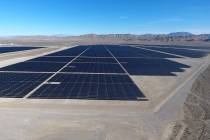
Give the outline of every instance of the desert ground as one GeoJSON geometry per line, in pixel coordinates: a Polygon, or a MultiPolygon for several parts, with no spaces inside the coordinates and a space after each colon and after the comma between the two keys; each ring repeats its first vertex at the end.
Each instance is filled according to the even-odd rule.
{"type": "MultiPolygon", "coordinates": [[[[209,120],[209,110],[207,106],[209,106],[209,88],[208,84],[210,79],[209,76],[210,55],[200,58],[171,58],[169,59],[190,66],[190,68],[186,68],[184,72],[180,72],[174,73],[178,76],[131,76],[132,79],[145,95],[148,100],[144,101],[108,101],[86,100],[62,99],[51,99],[53,100],[44,99],[40,100],[36,99],[18,99],[0,98],[0,119],[1,123],[0,130],[0,135],[2,139],[14,140],[18,139],[27,140],[64,140],[68,139],[75,140],[126,140],[130,139],[135,140],[141,140],[188,139],[210,139],[209,132],[210,131],[209,120]]],[[[70,40],[66,39],[61,40],[51,39],[52,41],[47,40],[31,39],[16,39],[10,40],[6,39],[2,40],[1,44],[16,44],[20,45],[41,46],[46,48],[19,52],[0,54],[0,67],[3,67],[62,50],[80,45],[105,44],[128,45],[129,43],[131,47],[141,47],[145,45],[166,45],[189,46],[200,47],[198,46],[210,47],[210,44],[205,42],[172,42],[150,41],[131,41],[108,39],[80,39],[74,38],[70,40]]]]}

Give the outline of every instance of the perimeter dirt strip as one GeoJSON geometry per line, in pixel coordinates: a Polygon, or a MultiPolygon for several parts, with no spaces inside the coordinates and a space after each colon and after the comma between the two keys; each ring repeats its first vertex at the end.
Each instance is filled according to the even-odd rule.
{"type": "Polygon", "coordinates": [[[209,66],[210,62],[208,61],[206,62],[195,72],[187,79],[178,87],[173,91],[167,99],[157,106],[154,110],[154,112],[159,112],[163,106],[173,98],[176,94],[177,93],[190,82],[193,82],[191,81],[195,80],[196,76],[197,76],[202,72],[209,66]]]}
{"type": "Polygon", "coordinates": [[[194,83],[191,92],[187,98],[187,99],[183,108],[184,112],[184,120],[177,121],[172,133],[170,137],[170,140],[192,140],[190,139],[197,140],[209,140],[210,138],[210,110],[209,106],[210,98],[210,85],[209,87],[210,79],[210,66],[209,66],[206,71],[203,72],[194,83]]]}
{"type": "Polygon", "coordinates": [[[40,88],[50,80],[57,74],[60,72],[66,67],[79,57],[89,49],[91,48],[89,47],[86,49],[81,53],[69,62],[65,65],[59,70],[56,72],[42,83],[37,87],[25,96],[24,99],[28,98],[29,97],[40,88]]]}

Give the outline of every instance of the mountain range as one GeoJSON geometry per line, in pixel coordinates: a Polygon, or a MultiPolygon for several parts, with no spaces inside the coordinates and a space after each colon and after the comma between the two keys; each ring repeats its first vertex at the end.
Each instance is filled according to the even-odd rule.
{"type": "Polygon", "coordinates": [[[172,41],[201,41],[210,42],[210,34],[203,34],[197,35],[187,32],[173,32],[175,33],[163,34],[144,34],[140,35],[132,34],[104,34],[100,35],[96,34],[88,34],[77,36],[59,35],[47,36],[43,35],[31,36],[22,36],[4,37],[0,37],[0,40],[7,39],[21,39],[28,40],[26,39],[44,40],[50,40],[54,39],[55,40],[60,39],[58,40],[75,39],[116,39],[120,40],[133,41],[133,40],[138,41],[167,41],[165,42],[172,41]]]}
{"type": "Polygon", "coordinates": [[[151,40],[168,41],[210,41],[210,34],[203,34],[197,35],[187,32],[173,32],[175,33],[163,34],[144,34],[140,35],[130,34],[107,34],[103,35],[91,34],[82,35],[79,37],[84,38],[114,38],[128,40],[147,40],[147,41],[151,40]]]}

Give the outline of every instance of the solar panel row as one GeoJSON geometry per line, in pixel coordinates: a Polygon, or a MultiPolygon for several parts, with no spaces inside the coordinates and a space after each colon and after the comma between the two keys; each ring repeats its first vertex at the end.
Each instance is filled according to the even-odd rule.
{"type": "Polygon", "coordinates": [[[48,78],[48,77],[53,74],[39,73],[16,73],[4,72],[0,72],[0,81],[7,82],[41,82],[48,78]]]}
{"type": "Polygon", "coordinates": [[[150,46],[152,45],[143,45],[146,47],[158,47],[165,48],[163,47],[167,48],[168,47],[169,48],[182,49],[186,49],[190,50],[188,49],[199,50],[197,51],[201,50],[204,51],[208,51],[209,53],[210,47],[206,46],[184,46],[172,45],[168,46],[170,45],[157,45],[159,46],[155,45],[150,46]]]}
{"type": "Polygon", "coordinates": [[[123,69],[118,65],[120,64],[99,63],[72,63],[68,65],[62,72],[78,72],[95,73],[125,73],[123,69]]]}
{"type": "Polygon", "coordinates": [[[83,57],[79,57],[73,62],[76,63],[109,63],[113,64],[113,63],[117,64],[116,60],[112,58],[97,58],[83,57]]]}
{"type": "Polygon", "coordinates": [[[28,62],[24,62],[20,63],[5,67],[0,69],[0,71],[11,71],[15,72],[16,71],[31,72],[56,72],[64,66],[66,64],[60,63],[55,63],[39,62],[32,62],[26,61],[28,62]]]}
{"type": "Polygon", "coordinates": [[[37,58],[29,60],[29,62],[45,62],[60,63],[67,63],[75,58],[73,57],[41,57],[37,58]]]}
{"type": "Polygon", "coordinates": [[[40,84],[42,83],[40,82],[0,82],[0,97],[5,98],[21,98],[23,97],[31,91],[40,84]]]}
{"type": "Polygon", "coordinates": [[[115,75],[99,74],[58,74],[52,78],[49,82],[53,82],[70,83],[102,83],[119,84],[131,84],[133,83],[131,79],[126,75],[115,75]]]}
{"type": "Polygon", "coordinates": [[[152,58],[180,58],[178,57],[177,56],[164,53],[163,53],[152,51],[147,50],[139,48],[132,47],[126,46],[108,46],[107,48],[111,51],[116,58],[121,57],[134,57],[149,58],[147,57],[152,58]]]}
{"type": "Polygon", "coordinates": [[[134,75],[145,75],[162,76],[175,76],[174,72],[183,72],[185,68],[190,68],[190,66],[173,61],[166,59],[159,59],[141,58],[117,58],[118,60],[128,72],[129,74],[134,75]]]}
{"type": "Polygon", "coordinates": [[[0,53],[6,53],[13,52],[24,51],[28,50],[39,49],[43,47],[23,47],[19,46],[17,47],[0,47],[0,53]]]}
{"type": "Polygon", "coordinates": [[[62,56],[69,57],[73,56],[73,57],[77,56],[82,52],[88,48],[90,46],[78,46],[76,47],[75,47],[61,51],[47,55],[45,56],[62,56]]]}
{"type": "Polygon", "coordinates": [[[90,74],[86,75],[82,74],[72,75],[58,74],[60,75],[57,75],[46,84],[29,97],[30,98],[36,98],[57,99],[87,99],[108,100],[136,100],[141,97],[145,97],[144,96],[140,91],[137,86],[133,83],[127,75],[98,75],[96,74],[92,75],[90,74]],[[60,84],[49,84],[52,82],[57,82],[60,84]]]}
{"type": "Polygon", "coordinates": [[[106,100],[138,100],[137,96],[138,97],[142,97],[143,94],[140,94],[139,89],[133,84],[105,84],[85,83],[75,83],[71,84],[67,83],[62,83],[58,85],[53,85],[47,84],[43,86],[28,98],[48,99],[87,99],[106,100]]]}
{"type": "Polygon", "coordinates": [[[7,73],[3,72],[1,73],[0,74],[0,97],[4,97],[9,98],[7,97],[16,98],[21,98],[23,97],[40,84],[50,76],[50,74],[45,74],[29,73],[31,74],[23,73],[7,73]]]}
{"type": "Polygon", "coordinates": [[[97,45],[92,47],[83,54],[80,56],[91,57],[112,57],[108,51],[107,51],[103,45],[97,45]]]}
{"type": "Polygon", "coordinates": [[[144,47],[152,50],[155,50],[168,53],[179,55],[192,58],[200,58],[205,56],[210,52],[205,51],[193,50],[182,48],[172,48],[164,47],[166,48],[162,47],[155,47],[149,46],[151,47],[147,46],[149,47],[144,47]]]}

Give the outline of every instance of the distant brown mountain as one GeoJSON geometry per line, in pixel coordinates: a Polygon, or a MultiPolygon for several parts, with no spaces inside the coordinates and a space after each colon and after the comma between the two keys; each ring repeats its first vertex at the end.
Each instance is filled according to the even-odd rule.
{"type": "Polygon", "coordinates": [[[170,41],[177,40],[194,41],[192,40],[209,41],[210,39],[210,34],[205,34],[197,35],[187,32],[173,32],[175,33],[165,34],[145,34],[141,35],[127,34],[110,34],[100,35],[92,34],[82,35],[79,37],[88,38],[114,38],[128,40],[151,40],[170,41]]]}
{"type": "Polygon", "coordinates": [[[175,37],[187,37],[194,36],[194,34],[187,32],[176,32],[168,34],[168,36],[175,37]]]}
{"type": "MultiPolygon", "coordinates": [[[[39,40],[50,40],[55,39],[53,40],[74,39],[113,39],[129,41],[167,41],[165,42],[172,41],[202,41],[209,42],[210,40],[210,34],[203,34],[197,35],[187,32],[173,32],[175,33],[163,34],[145,34],[141,35],[129,34],[104,34],[100,35],[94,34],[89,34],[77,36],[58,35],[50,36],[42,36],[44,35],[36,36],[20,36],[6,37],[6,39],[21,39],[28,40],[32,39],[39,40]]],[[[0,40],[5,39],[5,37],[0,37],[0,40]]]]}

